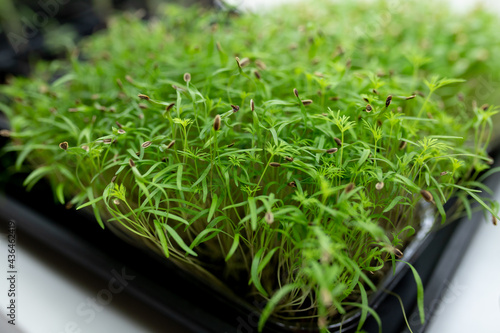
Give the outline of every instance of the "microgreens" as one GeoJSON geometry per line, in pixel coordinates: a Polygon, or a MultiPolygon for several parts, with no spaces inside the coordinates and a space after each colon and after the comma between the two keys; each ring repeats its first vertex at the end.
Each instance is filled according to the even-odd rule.
{"type": "Polygon", "coordinates": [[[72,51],[69,60],[40,63],[31,79],[18,78],[3,89],[13,104],[1,105],[11,120],[13,142],[6,150],[19,152],[15,168],[21,170],[26,159],[35,168],[24,183],[29,189],[44,176],[50,180],[58,201],[92,209],[101,226],[124,230],[179,264],[214,280],[248,282],[248,288],[234,290],[247,299],[267,300],[258,326],[261,330],[269,316],[302,322],[313,321],[322,331],[353,307],[359,307],[366,319],[368,294],[376,288],[376,281],[402,255],[411,235],[419,228],[421,201],[430,202],[442,222],[471,211],[470,196],[497,219],[497,205],[477,196],[478,173],[489,168],[490,157],[485,153],[492,134],[492,117],[499,107],[460,102],[465,96],[477,100],[478,78],[488,67],[500,74],[498,25],[490,15],[480,11],[453,21],[440,11],[409,0],[389,8],[384,0],[360,5],[319,3],[281,9],[280,15],[269,13],[229,17],[227,12],[169,6],[148,23],[131,15],[113,17],[108,30],[86,39],[72,51]],[[364,25],[373,13],[391,12],[391,24],[380,21],[375,27],[364,25]],[[454,196],[462,208],[446,213],[443,205],[454,196]],[[218,271],[211,270],[215,263],[222,266],[218,271]]]}

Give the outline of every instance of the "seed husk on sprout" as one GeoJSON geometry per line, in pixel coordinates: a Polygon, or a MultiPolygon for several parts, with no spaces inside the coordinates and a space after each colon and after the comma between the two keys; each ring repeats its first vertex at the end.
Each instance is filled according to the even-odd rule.
{"type": "Polygon", "coordinates": [[[170,103],[166,108],[166,110],[167,112],[171,110],[175,104],[176,103],[170,103]]]}
{"type": "Polygon", "coordinates": [[[301,101],[304,106],[305,106],[309,105],[313,103],[313,101],[309,99],[305,99],[307,100],[303,100],[301,101]]]}
{"type": "Polygon", "coordinates": [[[87,152],[89,151],[89,146],[85,145],[81,146],[81,148],[87,152]]]}
{"type": "Polygon", "coordinates": [[[217,114],[214,120],[213,127],[215,131],[216,131],[220,130],[221,126],[221,118],[219,114],[217,114]]]}
{"type": "Polygon", "coordinates": [[[141,99],[146,100],[150,100],[150,97],[144,94],[138,94],[138,97],[141,99]]]}
{"type": "Polygon", "coordinates": [[[351,182],[352,183],[350,183],[346,186],[345,190],[344,190],[346,194],[350,192],[354,189],[355,185],[355,184],[351,182]]]}
{"type": "Polygon", "coordinates": [[[404,255],[402,251],[397,248],[394,248],[394,251],[397,258],[401,259],[403,256],[404,255]]]}
{"type": "Polygon", "coordinates": [[[266,212],[265,215],[265,220],[269,225],[273,223],[274,221],[274,216],[272,212],[266,212]]]}
{"type": "Polygon", "coordinates": [[[366,107],[366,112],[368,112],[368,113],[372,111],[373,110],[371,105],[369,104],[367,104],[366,107]]]}
{"type": "Polygon", "coordinates": [[[414,99],[416,96],[417,95],[412,95],[407,97],[404,99],[409,100],[414,99]]]}
{"type": "Polygon", "coordinates": [[[125,134],[126,132],[126,131],[120,128],[121,129],[119,129],[116,131],[120,134],[125,134]]]}
{"type": "Polygon", "coordinates": [[[264,62],[263,62],[259,59],[258,58],[255,62],[256,66],[260,69],[262,70],[266,70],[267,67],[264,62]]]}
{"type": "Polygon", "coordinates": [[[296,188],[297,186],[295,181],[292,181],[287,184],[287,185],[293,188],[296,188]]]}
{"type": "Polygon", "coordinates": [[[141,144],[143,145],[140,145],[144,148],[148,148],[152,143],[151,141],[147,141],[141,144]]]}
{"type": "Polygon", "coordinates": [[[383,190],[384,184],[384,182],[380,181],[382,182],[378,182],[375,186],[376,189],[380,191],[382,188],[383,190]]]}
{"type": "Polygon", "coordinates": [[[298,98],[299,96],[298,90],[295,88],[293,90],[294,95],[298,98]]]}
{"type": "Polygon", "coordinates": [[[407,142],[405,141],[401,141],[399,147],[400,150],[404,150],[406,148],[407,142]]]}
{"type": "Polygon", "coordinates": [[[183,77],[184,81],[187,83],[191,81],[191,74],[189,73],[185,73],[183,77]]]}
{"type": "Polygon", "coordinates": [[[166,149],[170,149],[175,143],[175,140],[171,141],[167,146],[166,149]]]}
{"type": "Polygon", "coordinates": [[[385,104],[386,108],[390,106],[389,105],[391,104],[392,99],[392,95],[389,95],[386,100],[385,104]]]}
{"type": "Polygon", "coordinates": [[[240,107],[237,105],[232,105],[231,103],[232,111],[235,112],[239,111],[240,107]]]}
{"type": "Polygon", "coordinates": [[[269,165],[273,167],[279,167],[282,165],[280,163],[276,162],[270,162],[269,165]]]}
{"type": "Polygon", "coordinates": [[[234,142],[228,145],[227,144],[227,148],[229,148],[233,147],[235,143],[234,142]]]}
{"type": "Polygon", "coordinates": [[[373,93],[378,95],[380,93],[375,89],[372,90],[373,93]]]}
{"type": "Polygon", "coordinates": [[[114,199],[113,202],[115,205],[120,205],[120,203],[119,199],[114,199]]]}
{"type": "Polygon", "coordinates": [[[435,204],[433,203],[435,203],[432,195],[429,191],[422,189],[421,188],[420,193],[425,201],[428,202],[435,204]]]}
{"type": "Polygon", "coordinates": [[[103,143],[106,144],[111,144],[112,143],[112,139],[110,138],[106,138],[108,139],[103,139],[103,143]]]}
{"type": "Polygon", "coordinates": [[[261,75],[256,69],[254,72],[254,76],[259,80],[261,79],[261,75]]]}
{"type": "Polygon", "coordinates": [[[290,162],[293,162],[294,161],[293,157],[285,156],[285,159],[290,162]]]}
{"type": "Polygon", "coordinates": [[[250,61],[249,58],[246,57],[240,60],[238,58],[239,62],[239,66],[243,68],[244,67],[248,65],[249,65],[250,61]]]}
{"type": "Polygon", "coordinates": [[[342,146],[342,142],[341,139],[340,139],[336,137],[335,136],[334,140],[338,146],[342,146]]]}
{"type": "Polygon", "coordinates": [[[115,122],[116,124],[120,129],[123,128],[123,125],[117,121],[115,122]]]}
{"type": "Polygon", "coordinates": [[[69,147],[68,142],[61,142],[59,145],[60,148],[66,151],[68,148],[69,147]]]}
{"type": "Polygon", "coordinates": [[[112,180],[111,178],[111,183],[114,183],[117,177],[116,174],[115,176],[113,176],[112,180]]]}
{"type": "Polygon", "coordinates": [[[137,167],[136,166],[135,162],[131,159],[129,159],[129,163],[130,167],[135,168],[133,167],[137,167]]]}
{"type": "Polygon", "coordinates": [[[329,148],[331,149],[327,149],[326,152],[326,153],[331,154],[336,153],[338,150],[338,148],[329,148]]]}
{"type": "Polygon", "coordinates": [[[497,219],[495,215],[492,215],[492,221],[493,225],[497,226],[495,225],[497,225],[497,219]]]}
{"type": "Polygon", "coordinates": [[[254,101],[252,98],[250,101],[250,107],[251,111],[254,111],[255,109],[254,101]]]}

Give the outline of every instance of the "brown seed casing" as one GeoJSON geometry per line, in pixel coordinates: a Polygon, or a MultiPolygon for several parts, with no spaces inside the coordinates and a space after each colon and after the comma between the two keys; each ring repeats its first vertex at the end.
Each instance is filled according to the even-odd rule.
{"type": "Polygon", "coordinates": [[[170,103],[166,108],[166,110],[167,112],[171,110],[175,104],[176,103],[170,103]]]}
{"type": "Polygon", "coordinates": [[[234,142],[228,145],[227,144],[227,148],[233,147],[235,143],[234,142]]]}
{"type": "Polygon", "coordinates": [[[141,144],[143,145],[140,145],[144,148],[148,148],[152,143],[151,141],[147,141],[141,144]]]}
{"type": "Polygon", "coordinates": [[[150,100],[150,97],[144,94],[138,94],[138,97],[141,99],[146,100],[150,100]]]}
{"type": "Polygon", "coordinates": [[[103,143],[106,144],[111,144],[112,143],[112,139],[108,138],[107,139],[103,139],[103,143]]]}
{"type": "Polygon", "coordinates": [[[448,171],[444,171],[440,173],[440,176],[444,176],[448,174],[448,171]]]}
{"type": "Polygon", "coordinates": [[[292,181],[287,184],[287,185],[293,188],[296,188],[297,186],[295,181],[292,181]]]}
{"type": "Polygon", "coordinates": [[[285,159],[289,162],[293,162],[294,161],[293,157],[286,156],[285,159]]]}
{"type": "Polygon", "coordinates": [[[68,142],[61,142],[59,145],[60,148],[66,151],[68,148],[69,147],[68,142]]]}
{"type": "Polygon", "coordinates": [[[349,183],[346,187],[344,191],[345,191],[346,194],[350,192],[354,189],[355,185],[354,183],[349,183]]]}
{"type": "Polygon", "coordinates": [[[89,146],[85,145],[81,146],[81,148],[87,152],[89,151],[89,146]]]}
{"type": "Polygon", "coordinates": [[[400,259],[403,257],[403,252],[397,248],[394,248],[395,256],[400,259]]]}
{"type": "Polygon", "coordinates": [[[235,112],[239,111],[240,107],[237,105],[232,105],[231,103],[232,111],[235,112]]]}
{"type": "Polygon", "coordinates": [[[392,95],[389,95],[386,100],[385,104],[386,108],[390,106],[389,105],[391,104],[392,99],[392,95]]]}
{"type": "Polygon", "coordinates": [[[495,215],[492,215],[492,221],[493,225],[497,226],[495,225],[497,225],[497,219],[495,215]]]}
{"type": "Polygon", "coordinates": [[[266,212],[265,215],[265,220],[268,224],[272,224],[274,221],[274,214],[273,216],[272,212],[266,212]]]}
{"type": "Polygon", "coordinates": [[[420,192],[420,193],[426,202],[429,202],[434,204],[434,200],[432,195],[429,191],[422,189],[420,192]]]}
{"type": "Polygon", "coordinates": [[[400,150],[404,150],[406,148],[407,142],[405,141],[401,141],[399,147],[400,150]]]}
{"type": "Polygon", "coordinates": [[[267,66],[266,67],[265,63],[258,59],[255,62],[256,66],[260,69],[262,70],[266,70],[267,66]]]}
{"type": "Polygon", "coordinates": [[[368,103],[369,103],[369,99],[365,97],[366,98],[363,98],[364,101],[368,103]]]}
{"type": "Polygon", "coordinates": [[[331,154],[336,153],[338,150],[338,148],[331,148],[327,150],[326,149],[326,153],[331,154]]]}
{"type": "Polygon", "coordinates": [[[113,177],[111,181],[111,183],[114,183],[117,177],[116,175],[114,176],[113,177]]]}
{"type": "Polygon", "coordinates": [[[414,99],[416,96],[417,95],[412,95],[407,97],[404,99],[409,100],[414,99]]]}
{"type": "Polygon", "coordinates": [[[175,140],[172,141],[168,144],[166,148],[169,149],[175,144],[175,140]]]}
{"type": "Polygon", "coordinates": [[[250,107],[251,111],[254,111],[255,109],[255,107],[253,99],[251,99],[250,102],[250,107]]]}
{"type": "Polygon", "coordinates": [[[368,113],[372,111],[373,110],[371,105],[369,104],[367,104],[366,108],[366,112],[368,112],[368,113]]]}
{"type": "Polygon", "coordinates": [[[254,72],[254,76],[259,80],[261,79],[261,75],[256,69],[254,72]]]}
{"type": "Polygon", "coordinates": [[[121,129],[119,129],[116,131],[120,134],[125,134],[126,132],[126,131],[120,128],[121,129]]]}
{"type": "Polygon", "coordinates": [[[294,95],[298,98],[299,96],[298,90],[295,88],[293,90],[294,95]]]}
{"type": "Polygon", "coordinates": [[[123,125],[117,121],[115,122],[116,124],[120,129],[123,128],[123,125]]]}
{"type": "Polygon", "coordinates": [[[146,104],[140,103],[138,104],[139,108],[143,109],[147,109],[148,107],[146,104]]]}
{"type": "Polygon", "coordinates": [[[239,66],[243,68],[244,67],[248,65],[249,65],[250,61],[249,58],[244,58],[240,60],[238,58],[239,62],[239,66]]]}
{"type": "Polygon", "coordinates": [[[380,93],[375,89],[372,90],[373,93],[378,95],[380,93]]]}
{"type": "Polygon", "coordinates": [[[129,163],[130,167],[135,168],[133,167],[137,167],[136,166],[135,162],[131,159],[129,159],[129,163]]]}
{"type": "Polygon", "coordinates": [[[309,105],[313,103],[313,101],[309,99],[305,99],[307,100],[303,100],[301,101],[304,106],[305,106],[309,105]]]}
{"type": "Polygon", "coordinates": [[[279,167],[282,165],[280,163],[276,162],[273,162],[269,163],[269,166],[275,167],[279,167]]]}
{"type": "Polygon", "coordinates": [[[384,182],[380,181],[382,182],[378,182],[375,186],[376,189],[380,191],[382,188],[383,190],[384,184],[384,182]]]}
{"type": "Polygon", "coordinates": [[[191,74],[189,73],[185,73],[183,77],[184,81],[187,83],[191,81],[191,74]]]}
{"type": "Polygon", "coordinates": [[[342,143],[341,139],[340,139],[336,137],[335,136],[334,140],[339,147],[340,145],[341,147],[342,143]]]}
{"type": "Polygon", "coordinates": [[[216,131],[220,130],[221,126],[221,118],[219,114],[217,115],[216,116],[214,120],[213,127],[215,131],[216,131]]]}

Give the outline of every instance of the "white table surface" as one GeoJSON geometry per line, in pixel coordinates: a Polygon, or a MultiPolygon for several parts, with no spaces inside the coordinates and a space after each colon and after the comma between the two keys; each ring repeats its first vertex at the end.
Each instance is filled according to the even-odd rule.
{"type": "MultiPolygon", "coordinates": [[[[110,304],[94,310],[94,315],[83,316],[77,311],[108,285],[104,282],[88,274],[82,268],[50,251],[25,243],[21,237],[17,243],[18,276],[17,323],[16,328],[25,333],[107,333],[111,332],[132,333],[160,332],[165,333],[188,333],[174,322],[166,320],[162,315],[143,306],[125,293],[115,294],[110,304]]],[[[438,307],[427,331],[431,333],[454,333],[461,332],[500,333],[500,226],[494,227],[489,220],[480,222],[480,227],[449,286],[438,307]]],[[[15,332],[11,326],[5,326],[6,318],[3,318],[7,303],[6,289],[8,283],[3,277],[0,281],[0,332],[5,333],[15,332]]],[[[459,10],[466,10],[479,1],[472,0],[448,0],[459,10]]],[[[483,0],[485,4],[500,13],[500,0],[483,0]]],[[[272,4],[273,0],[242,1],[251,7],[259,3],[272,4]]],[[[7,244],[3,234],[0,238],[0,249],[4,250],[7,244]]],[[[0,260],[0,270],[5,271],[5,260],[0,260]]],[[[241,0],[234,0],[241,4],[241,0]]]]}

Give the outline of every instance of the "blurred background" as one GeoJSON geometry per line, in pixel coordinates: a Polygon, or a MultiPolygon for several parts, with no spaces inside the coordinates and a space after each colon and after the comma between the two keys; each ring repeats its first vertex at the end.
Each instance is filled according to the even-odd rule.
{"type": "MultiPolygon", "coordinates": [[[[20,264],[19,325],[15,327],[5,324],[5,318],[0,317],[0,332],[16,332],[16,328],[28,333],[90,332],[94,333],[105,332],[165,332],[172,333],[188,331],[153,310],[139,306],[136,300],[124,293],[117,295],[109,306],[95,311],[96,317],[81,327],[72,327],[73,319],[78,318],[75,310],[107,286],[102,280],[88,276],[84,269],[50,251],[41,250],[35,245],[23,242],[22,237],[19,241],[18,256],[20,264]]],[[[29,75],[33,63],[40,59],[55,59],[64,56],[79,39],[106,28],[106,20],[115,11],[130,11],[149,19],[162,0],[0,0],[0,83],[5,83],[11,75],[29,75]]],[[[482,221],[479,230],[453,279],[449,281],[447,295],[434,305],[437,309],[428,331],[436,333],[457,332],[500,332],[500,327],[496,320],[500,314],[500,285],[497,281],[500,274],[500,265],[490,265],[499,259],[494,255],[500,253],[499,228],[494,228],[486,221],[482,221]]],[[[272,10],[276,4],[286,4],[300,0],[230,0],[226,2],[241,9],[253,11],[272,10]]],[[[500,0],[447,0],[455,10],[462,12],[471,10],[476,6],[481,5],[500,14],[500,0]]],[[[179,1],[187,6],[194,2],[202,3],[206,6],[224,6],[219,0],[179,1]]],[[[5,298],[0,298],[0,307],[5,308],[5,298]]],[[[6,289],[2,285],[1,294],[6,289]]]]}

